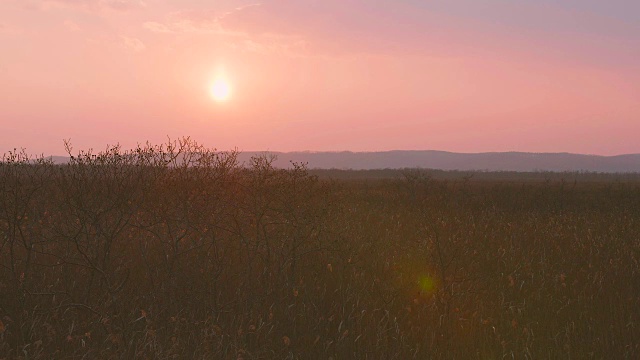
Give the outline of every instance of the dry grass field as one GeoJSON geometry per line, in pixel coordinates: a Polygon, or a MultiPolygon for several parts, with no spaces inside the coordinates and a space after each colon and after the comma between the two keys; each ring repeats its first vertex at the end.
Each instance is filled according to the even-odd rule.
{"type": "Polygon", "coordinates": [[[516,359],[636,359],[640,357],[640,186],[639,177],[585,174],[549,175],[543,180],[520,179],[517,175],[474,175],[408,170],[395,178],[370,179],[356,174],[352,179],[320,178],[299,164],[289,170],[274,169],[269,158],[254,158],[250,164],[237,164],[237,153],[218,153],[184,138],[178,142],[123,151],[117,146],[98,153],[78,152],[66,166],[32,159],[20,152],[6,154],[0,165],[0,359],[516,359]]]}

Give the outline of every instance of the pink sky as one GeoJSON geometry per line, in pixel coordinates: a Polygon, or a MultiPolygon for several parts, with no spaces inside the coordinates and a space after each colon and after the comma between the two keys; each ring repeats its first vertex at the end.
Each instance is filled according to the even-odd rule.
{"type": "Polygon", "coordinates": [[[76,149],[101,148],[117,142],[128,148],[141,141],[162,142],[168,137],[189,136],[207,146],[223,150],[339,150],[368,151],[400,149],[430,149],[465,152],[504,151],[569,152],[609,155],[640,152],[640,5],[626,0],[573,0],[555,1],[452,0],[445,2],[409,0],[246,0],[0,0],[0,153],[23,146],[30,153],[63,154],[63,139],[71,139],[76,149]],[[229,102],[214,102],[208,90],[218,75],[223,73],[233,90],[229,102]]]}

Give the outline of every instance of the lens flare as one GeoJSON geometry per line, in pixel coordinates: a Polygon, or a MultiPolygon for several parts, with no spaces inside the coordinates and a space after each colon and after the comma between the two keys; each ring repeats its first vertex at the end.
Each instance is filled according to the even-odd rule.
{"type": "Polygon", "coordinates": [[[435,282],[433,278],[427,275],[424,275],[420,277],[418,281],[418,285],[421,291],[428,294],[433,292],[435,288],[435,282]]]}

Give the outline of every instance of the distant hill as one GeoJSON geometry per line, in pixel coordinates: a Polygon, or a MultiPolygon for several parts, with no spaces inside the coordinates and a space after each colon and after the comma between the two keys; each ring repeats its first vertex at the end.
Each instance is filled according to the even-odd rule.
{"type": "MultiPolygon", "coordinates": [[[[427,150],[429,151],[396,151],[374,152],[268,152],[277,156],[276,167],[289,167],[291,162],[307,162],[309,168],[330,169],[328,168],[361,170],[372,169],[427,168],[432,169],[473,171],[517,171],[521,172],[538,171],[552,171],[556,172],[573,171],[606,172],[616,173],[625,172],[640,172],[640,154],[634,154],[614,156],[603,156],[562,153],[491,152],[487,153],[458,153],[427,150]]],[[[245,152],[240,155],[240,161],[247,161],[252,156],[265,153],[257,152],[245,152]]]]}
{"type": "MultiPolygon", "coordinates": [[[[617,173],[633,172],[640,173],[640,154],[632,154],[613,156],[604,156],[563,153],[490,152],[484,153],[459,153],[429,150],[423,151],[400,151],[368,152],[242,152],[239,158],[240,162],[248,162],[252,156],[267,154],[272,154],[277,156],[274,166],[282,168],[290,167],[291,162],[306,163],[310,169],[352,169],[357,170],[380,169],[422,168],[446,170],[477,171],[516,171],[520,172],[543,171],[563,172],[568,171],[579,171],[617,173]]],[[[67,162],[67,157],[52,157],[55,162],[62,163],[67,162]]]]}

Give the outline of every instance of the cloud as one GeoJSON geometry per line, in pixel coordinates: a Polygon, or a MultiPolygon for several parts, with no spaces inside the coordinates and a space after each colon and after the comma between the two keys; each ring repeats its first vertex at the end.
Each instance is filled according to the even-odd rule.
{"type": "MultiPolygon", "coordinates": [[[[308,53],[312,47],[321,53],[336,52],[336,48],[345,49],[349,52],[372,42],[379,44],[396,43],[395,39],[383,38],[375,34],[378,26],[384,29],[383,33],[389,32],[387,27],[358,7],[354,7],[353,3],[362,3],[355,0],[324,0],[320,2],[313,0],[285,0],[279,2],[264,0],[260,3],[254,3],[234,8],[226,11],[214,10],[185,10],[172,13],[162,20],[144,22],[143,27],[149,31],[164,34],[207,34],[228,37],[227,45],[237,51],[264,53],[277,53],[300,56],[308,53]],[[371,36],[377,36],[372,41],[371,36]]],[[[384,11],[378,8],[376,14],[384,11]]],[[[363,2],[360,7],[367,8],[363,2]]]]}
{"type": "Polygon", "coordinates": [[[0,34],[14,35],[17,34],[21,33],[21,29],[14,26],[7,25],[6,23],[0,23],[0,34]]]}
{"type": "Polygon", "coordinates": [[[164,21],[149,21],[142,24],[145,29],[152,32],[162,34],[198,34],[219,36],[227,39],[226,43],[229,47],[241,52],[272,53],[286,54],[293,56],[300,55],[306,50],[308,43],[303,37],[291,34],[271,32],[250,33],[243,30],[237,30],[224,24],[225,19],[231,18],[237,14],[261,7],[262,3],[254,3],[223,11],[201,11],[189,10],[171,13],[164,21]]]}
{"type": "Polygon", "coordinates": [[[141,52],[145,50],[146,50],[146,46],[140,39],[123,36],[122,39],[124,46],[134,52],[141,52]]]}
{"type": "Polygon", "coordinates": [[[38,6],[42,9],[59,8],[65,8],[76,9],[84,11],[101,11],[108,10],[122,12],[133,10],[139,8],[146,7],[145,1],[141,0],[30,0],[30,6],[38,6]]]}
{"type": "Polygon", "coordinates": [[[219,26],[225,29],[248,34],[252,36],[267,34],[276,34],[304,39],[314,50],[323,53],[382,52],[397,51],[413,51],[417,43],[428,34],[434,33],[438,27],[452,27],[443,20],[426,11],[396,1],[382,0],[373,5],[369,2],[361,0],[297,0],[271,1],[265,0],[260,7],[253,7],[230,13],[218,19],[219,26]]]}
{"type": "Polygon", "coordinates": [[[259,36],[250,36],[246,34],[231,41],[227,42],[227,46],[240,52],[267,53],[285,55],[295,57],[305,56],[308,52],[309,43],[301,37],[275,34],[263,34],[259,36]]]}
{"type": "Polygon", "coordinates": [[[625,25],[614,31],[611,21],[596,14],[586,15],[569,11],[561,11],[554,6],[528,2],[504,2],[500,0],[487,0],[488,4],[474,0],[452,0],[448,2],[428,2],[385,0],[368,1],[362,0],[261,0],[261,2],[223,11],[180,11],[144,24],[145,29],[156,33],[173,34],[209,34],[228,37],[230,46],[244,51],[261,52],[277,51],[292,52],[304,52],[329,55],[376,54],[410,54],[425,56],[452,58],[473,58],[501,56],[519,61],[529,61],[534,57],[543,62],[555,59],[563,61],[594,61],[594,54],[609,62],[633,58],[625,53],[631,47],[608,41],[601,35],[619,33],[633,34],[632,27],[625,25]]]}
{"type": "Polygon", "coordinates": [[[146,22],[142,24],[144,28],[150,31],[158,33],[170,33],[174,32],[165,25],[161,23],[157,22],[146,22]]]}
{"type": "Polygon", "coordinates": [[[170,16],[170,19],[164,22],[150,21],[143,23],[143,27],[148,30],[153,32],[178,34],[183,33],[222,33],[223,31],[218,22],[214,20],[209,21],[195,20],[184,16],[180,13],[175,13],[170,16]]]}
{"type": "Polygon", "coordinates": [[[450,58],[477,58],[501,56],[516,61],[549,61],[576,62],[597,66],[623,62],[629,64],[637,58],[637,49],[639,25],[619,24],[610,18],[594,13],[585,13],[571,9],[561,9],[545,0],[545,4],[534,2],[505,2],[501,0],[488,0],[482,3],[475,0],[453,0],[445,2],[431,1],[361,0],[263,0],[261,5],[233,12],[217,19],[218,26],[224,30],[246,34],[251,40],[262,34],[274,34],[304,39],[310,52],[329,55],[374,54],[406,54],[450,58]]]}
{"type": "Polygon", "coordinates": [[[107,7],[113,10],[124,11],[128,11],[133,9],[146,7],[146,3],[141,0],[109,0],[107,1],[103,1],[103,6],[107,7]]]}
{"type": "Polygon", "coordinates": [[[225,12],[219,15],[217,20],[221,20],[236,13],[244,11],[251,8],[258,7],[262,6],[262,3],[254,3],[252,4],[248,4],[243,6],[237,7],[230,11],[225,12]]]}
{"type": "Polygon", "coordinates": [[[81,28],[75,22],[68,20],[66,20],[63,24],[66,29],[72,32],[77,32],[81,30],[81,28]]]}
{"type": "Polygon", "coordinates": [[[144,23],[143,27],[149,31],[161,33],[204,33],[227,34],[232,34],[235,32],[224,28],[221,24],[222,20],[236,13],[244,11],[251,8],[261,6],[260,2],[238,7],[228,11],[202,11],[188,10],[175,12],[169,15],[164,22],[149,21],[144,23]]]}

